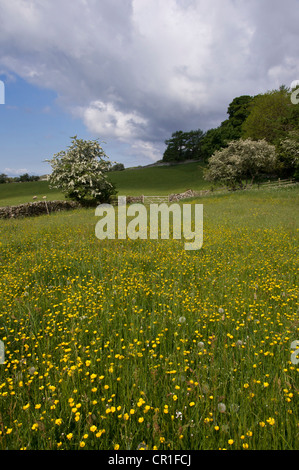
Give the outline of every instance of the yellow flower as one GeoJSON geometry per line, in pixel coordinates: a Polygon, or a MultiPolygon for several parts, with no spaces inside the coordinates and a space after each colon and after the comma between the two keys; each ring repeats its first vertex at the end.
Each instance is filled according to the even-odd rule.
{"type": "Polygon", "coordinates": [[[120,448],[119,444],[115,444],[114,449],[114,450],[118,450],[120,448]]]}
{"type": "Polygon", "coordinates": [[[234,441],[233,439],[229,439],[228,442],[229,445],[231,445],[235,442],[234,441]]]}
{"type": "Polygon", "coordinates": [[[73,438],[73,434],[72,433],[68,433],[70,434],[66,434],[68,435],[66,436],[68,440],[71,440],[73,438]]]}
{"type": "Polygon", "coordinates": [[[249,445],[248,447],[248,443],[243,443],[243,447],[244,449],[248,449],[249,445]]]}
{"type": "Polygon", "coordinates": [[[143,416],[142,418],[141,416],[138,420],[139,423],[142,423],[144,420],[143,416]]]}
{"type": "Polygon", "coordinates": [[[91,433],[92,432],[95,432],[97,429],[98,428],[94,425],[93,424],[90,428],[91,433]]]}
{"type": "Polygon", "coordinates": [[[59,426],[60,424],[61,426],[62,420],[60,417],[59,419],[57,419],[55,420],[55,424],[59,426]]]}
{"type": "Polygon", "coordinates": [[[191,407],[193,407],[195,404],[195,402],[190,402],[189,405],[191,407]]]}
{"type": "Polygon", "coordinates": [[[266,420],[271,426],[275,424],[275,419],[270,417],[266,420]]]}
{"type": "Polygon", "coordinates": [[[83,441],[81,441],[80,444],[79,444],[82,449],[85,445],[85,442],[83,441]]]}

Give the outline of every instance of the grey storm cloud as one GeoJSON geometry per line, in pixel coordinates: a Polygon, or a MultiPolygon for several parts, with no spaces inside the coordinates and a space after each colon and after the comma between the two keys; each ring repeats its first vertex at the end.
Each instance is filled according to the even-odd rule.
{"type": "Polygon", "coordinates": [[[0,6],[0,65],[8,73],[15,73],[33,84],[56,91],[59,104],[72,115],[80,118],[92,133],[106,140],[114,140],[131,146],[132,152],[153,160],[160,158],[164,140],[175,130],[207,129],[218,126],[226,117],[227,107],[234,97],[244,94],[255,94],[284,85],[290,86],[292,80],[299,79],[298,42],[299,8],[296,0],[157,0],[27,0],[2,0],[0,6]]]}

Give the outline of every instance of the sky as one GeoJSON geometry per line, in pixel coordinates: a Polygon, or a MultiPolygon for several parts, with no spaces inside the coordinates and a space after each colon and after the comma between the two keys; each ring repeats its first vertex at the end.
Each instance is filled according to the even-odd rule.
{"type": "Polygon", "coordinates": [[[51,172],[50,164],[44,161],[70,145],[72,136],[88,140],[98,139],[110,160],[123,163],[126,167],[150,164],[162,159],[166,140],[177,130],[207,130],[218,126],[226,119],[228,105],[236,96],[253,95],[286,86],[299,79],[299,0],[189,0],[0,0],[0,79],[4,86],[4,97],[0,103],[0,172],[13,177],[24,173],[39,175],[51,172]]]}

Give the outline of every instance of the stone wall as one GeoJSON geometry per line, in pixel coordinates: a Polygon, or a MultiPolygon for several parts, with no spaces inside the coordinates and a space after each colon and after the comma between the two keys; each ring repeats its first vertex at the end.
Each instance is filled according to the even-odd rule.
{"type": "Polygon", "coordinates": [[[17,218],[29,216],[36,216],[44,214],[49,214],[53,212],[73,209],[80,206],[80,204],[76,202],[70,201],[39,201],[35,202],[22,204],[16,206],[12,206],[0,207],[0,218],[17,218]]]}

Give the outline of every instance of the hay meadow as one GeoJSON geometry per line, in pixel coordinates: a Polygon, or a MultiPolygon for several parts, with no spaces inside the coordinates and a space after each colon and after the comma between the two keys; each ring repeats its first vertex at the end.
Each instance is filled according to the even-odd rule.
{"type": "Polygon", "coordinates": [[[298,283],[299,186],[287,189],[243,191],[190,200],[204,205],[204,237],[202,250],[185,252],[183,240],[98,240],[95,235],[95,209],[80,209],[32,218],[0,221],[0,338],[5,346],[5,363],[0,365],[0,449],[55,450],[141,450],[295,450],[299,443],[298,376],[299,366],[291,361],[291,343],[299,338],[298,283]]]}

